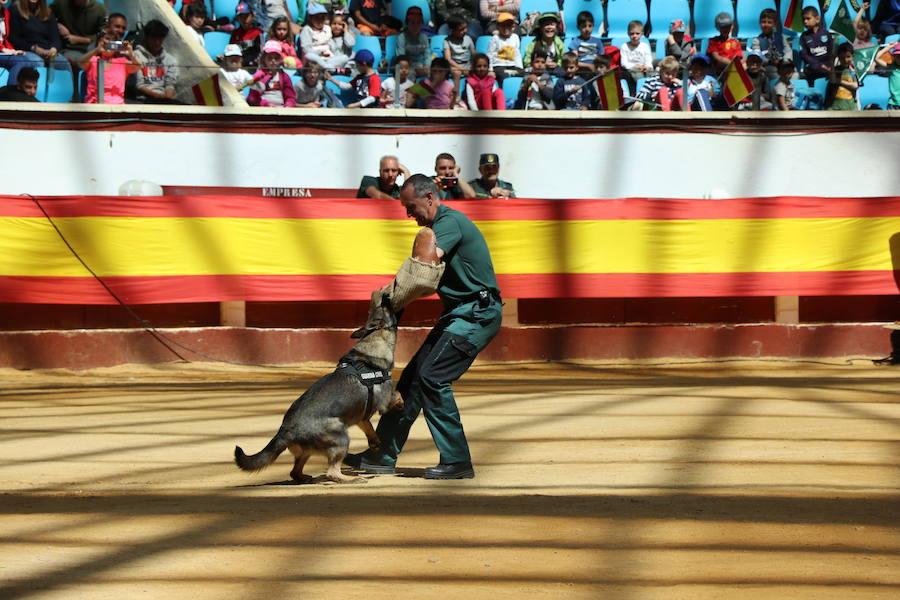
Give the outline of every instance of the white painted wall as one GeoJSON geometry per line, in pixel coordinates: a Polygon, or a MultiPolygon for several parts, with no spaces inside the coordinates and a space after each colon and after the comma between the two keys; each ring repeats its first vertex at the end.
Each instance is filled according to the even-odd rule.
{"type": "Polygon", "coordinates": [[[810,196],[884,196],[900,194],[900,169],[896,157],[900,132],[857,132],[769,135],[672,133],[489,135],[342,135],[306,136],[192,133],[38,131],[10,129],[2,131],[4,151],[0,165],[0,194],[70,195],[85,194],[115,195],[122,181],[141,179],[164,185],[267,187],[355,188],[362,174],[376,174],[379,155],[395,154],[414,172],[432,173],[434,155],[446,151],[456,155],[466,178],[476,178],[478,154],[491,151],[500,154],[502,178],[513,182],[520,197],[553,198],[672,197],[805,195],[810,196]]]}

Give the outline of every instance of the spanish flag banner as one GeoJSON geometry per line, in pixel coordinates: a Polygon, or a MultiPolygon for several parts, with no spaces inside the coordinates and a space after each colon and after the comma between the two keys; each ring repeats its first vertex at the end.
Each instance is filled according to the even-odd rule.
{"type": "Polygon", "coordinates": [[[219,74],[217,73],[209,78],[200,82],[192,87],[193,94],[198,105],[205,106],[224,106],[221,89],[219,81],[219,74]]]}
{"type": "Polygon", "coordinates": [[[754,86],[748,75],[742,62],[739,58],[735,58],[726,68],[721,77],[723,80],[722,90],[723,96],[729,107],[733,106],[751,94],[754,90],[754,86]]]}
{"type": "MultiPolygon", "coordinates": [[[[244,196],[83,197],[28,198],[0,195],[0,303],[115,304],[115,300],[90,271],[130,304],[232,301],[362,300],[389,281],[407,256],[418,228],[398,202],[363,199],[264,198],[244,196]]],[[[822,198],[782,197],[721,200],[636,198],[601,200],[551,200],[511,199],[501,204],[457,200],[447,204],[469,216],[486,236],[503,296],[511,298],[621,297],[678,297],[897,294],[900,254],[900,198],[822,198]]]]}
{"type": "Polygon", "coordinates": [[[790,0],[789,5],[785,12],[785,16],[784,27],[796,32],[801,32],[805,29],[802,18],[803,2],[802,0],[790,0]]]}
{"type": "Polygon", "coordinates": [[[596,82],[600,108],[603,110],[608,110],[615,111],[620,109],[624,103],[624,97],[619,78],[618,69],[614,68],[605,74],[596,82]]]}

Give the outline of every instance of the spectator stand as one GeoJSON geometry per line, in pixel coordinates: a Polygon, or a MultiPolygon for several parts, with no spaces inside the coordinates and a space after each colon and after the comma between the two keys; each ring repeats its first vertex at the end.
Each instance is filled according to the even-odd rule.
{"type": "Polygon", "coordinates": [[[603,8],[601,0],[564,0],[563,9],[563,18],[566,36],[578,37],[579,32],[577,26],[577,20],[578,14],[584,11],[590,12],[594,19],[595,28],[593,34],[599,36],[603,34],[604,17],[603,8]]]}
{"type": "Polygon", "coordinates": [[[734,17],[733,6],[731,0],[693,0],[692,25],[693,37],[696,39],[701,39],[705,40],[718,35],[718,31],[715,25],[715,18],[720,12],[725,12],[734,17]]]}
{"type": "Polygon", "coordinates": [[[9,74],[7,70],[5,69],[0,68],[0,87],[6,86],[8,81],[8,76],[9,74]]]}
{"type": "Polygon", "coordinates": [[[231,34],[226,32],[213,31],[211,32],[207,32],[203,35],[204,39],[204,46],[206,51],[212,60],[216,62],[217,56],[224,55],[225,47],[229,44],[230,40],[231,34]]]}
{"type": "Polygon", "coordinates": [[[679,19],[689,24],[691,12],[688,0],[654,0],[650,3],[649,18],[647,29],[654,39],[664,39],[668,36],[669,30],[669,26],[671,22],[679,19]]]}
{"type": "Polygon", "coordinates": [[[607,0],[606,9],[606,29],[605,36],[610,38],[617,37],[627,37],[628,25],[630,21],[637,20],[646,25],[649,19],[649,13],[647,3],[643,0],[607,0]]]}
{"type": "Polygon", "coordinates": [[[417,6],[422,9],[424,24],[432,23],[430,6],[426,0],[393,0],[391,3],[390,15],[395,18],[400,20],[401,22],[405,22],[406,13],[410,7],[417,6]]]}
{"type": "Polygon", "coordinates": [[[777,24],[781,26],[783,22],[776,0],[742,0],[737,2],[735,14],[736,37],[741,40],[745,41],[757,36],[760,32],[759,27],[759,13],[766,8],[775,10],[779,14],[777,24]]]}

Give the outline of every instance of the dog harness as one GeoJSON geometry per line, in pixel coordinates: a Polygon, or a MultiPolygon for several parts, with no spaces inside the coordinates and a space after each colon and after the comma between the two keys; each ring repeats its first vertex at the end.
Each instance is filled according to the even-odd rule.
{"type": "Polygon", "coordinates": [[[368,392],[364,419],[369,419],[375,413],[374,396],[374,386],[391,380],[391,373],[389,370],[379,369],[364,361],[350,356],[344,356],[337,365],[336,372],[354,375],[361,383],[367,387],[368,392]]]}

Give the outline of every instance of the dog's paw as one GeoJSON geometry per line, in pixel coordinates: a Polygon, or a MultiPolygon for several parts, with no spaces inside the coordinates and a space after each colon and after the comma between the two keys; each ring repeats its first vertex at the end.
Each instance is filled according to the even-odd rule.
{"type": "Polygon", "coordinates": [[[376,451],[380,450],[380,444],[377,439],[376,441],[369,441],[368,446],[369,450],[376,451]]]}
{"type": "Polygon", "coordinates": [[[308,484],[313,482],[314,477],[310,475],[301,473],[296,473],[292,471],[290,474],[291,479],[296,482],[300,484],[308,484]]]}

